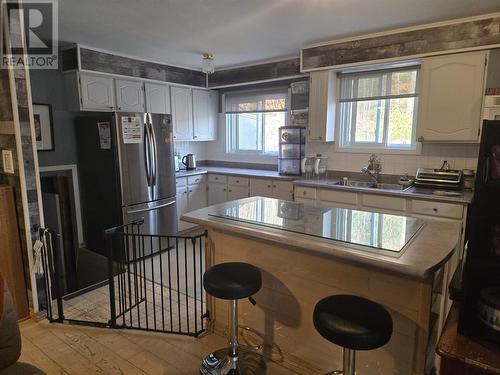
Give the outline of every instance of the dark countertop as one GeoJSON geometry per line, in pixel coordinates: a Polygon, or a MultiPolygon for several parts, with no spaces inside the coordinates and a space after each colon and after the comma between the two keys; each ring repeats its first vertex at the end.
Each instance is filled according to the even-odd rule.
{"type": "Polygon", "coordinates": [[[282,176],[276,171],[269,170],[249,169],[223,167],[207,166],[203,166],[198,168],[194,170],[187,171],[183,170],[176,172],[176,178],[186,177],[194,175],[197,175],[209,173],[216,173],[228,175],[249,177],[262,178],[269,178],[280,179],[288,181],[292,181],[301,177],[295,176],[282,176]]]}
{"type": "Polygon", "coordinates": [[[339,180],[330,179],[324,180],[310,180],[302,179],[302,180],[293,180],[294,185],[299,186],[318,188],[343,191],[348,191],[360,193],[364,193],[411,198],[418,198],[455,203],[470,204],[473,196],[473,191],[465,191],[463,196],[449,196],[425,194],[417,193],[412,191],[396,190],[388,190],[363,187],[355,187],[351,186],[335,185],[339,180]]]}
{"type": "Polygon", "coordinates": [[[294,185],[307,187],[345,191],[349,191],[359,193],[365,193],[408,198],[415,198],[454,203],[467,204],[471,203],[473,195],[473,191],[465,191],[461,197],[454,196],[433,195],[416,193],[411,191],[395,190],[386,190],[362,187],[357,187],[337,185],[334,184],[340,180],[336,179],[317,180],[305,179],[299,176],[280,176],[277,171],[253,169],[247,169],[226,167],[204,166],[191,171],[182,170],[176,173],[176,178],[186,177],[196,175],[211,173],[217,173],[227,175],[260,178],[267,178],[280,179],[286,181],[292,181],[294,185]]]}

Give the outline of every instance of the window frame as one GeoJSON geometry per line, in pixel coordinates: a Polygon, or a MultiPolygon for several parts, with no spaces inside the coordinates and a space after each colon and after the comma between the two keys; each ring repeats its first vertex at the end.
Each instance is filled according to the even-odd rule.
{"type": "MultiPolygon", "coordinates": [[[[339,135],[338,142],[335,142],[335,151],[342,152],[365,153],[396,154],[421,154],[421,144],[417,139],[416,135],[417,131],[418,111],[420,95],[420,63],[415,63],[398,67],[393,67],[365,70],[358,70],[351,72],[338,72],[336,85],[338,94],[335,101],[337,109],[336,123],[336,134],[339,135]],[[355,76],[358,82],[360,78],[371,76],[382,76],[388,73],[387,87],[390,87],[392,80],[392,74],[396,72],[404,72],[407,71],[416,71],[415,88],[415,94],[383,95],[359,98],[347,99],[341,99],[342,95],[342,77],[349,76],[355,76]],[[384,114],[381,129],[383,132],[381,143],[375,142],[357,142],[347,141],[346,128],[349,128],[351,140],[355,139],[355,127],[351,125],[356,122],[356,115],[357,103],[371,100],[378,100],[384,103],[384,114]],[[411,143],[407,147],[402,144],[388,145],[389,122],[391,103],[391,99],[400,99],[402,98],[414,98],[414,107],[412,121],[411,143]],[[349,110],[353,113],[350,124],[346,124],[342,117],[349,114],[342,113],[341,107],[343,103],[350,103],[354,107],[349,110]]],[[[359,89],[356,84],[355,90],[359,89]]]]}
{"type": "MultiPolygon", "coordinates": [[[[288,87],[276,87],[278,88],[246,91],[240,91],[230,92],[223,94],[224,124],[224,128],[226,133],[225,142],[225,153],[235,155],[247,155],[271,157],[279,157],[279,150],[275,152],[266,152],[266,136],[265,113],[284,113],[284,124],[281,126],[287,126],[289,119],[289,113],[290,95],[288,87]],[[244,150],[240,149],[238,143],[239,137],[238,114],[257,114],[260,118],[262,150],[244,150]],[[261,108],[254,111],[228,111],[227,104],[228,97],[233,96],[237,98],[240,97],[240,102],[247,100],[263,101],[278,96],[283,96],[285,100],[285,108],[282,110],[265,110],[261,108]],[[236,123],[231,123],[233,119],[236,119],[236,123]],[[231,116],[231,121],[227,120],[231,116]]],[[[276,142],[280,143],[278,137],[276,142]]]]}

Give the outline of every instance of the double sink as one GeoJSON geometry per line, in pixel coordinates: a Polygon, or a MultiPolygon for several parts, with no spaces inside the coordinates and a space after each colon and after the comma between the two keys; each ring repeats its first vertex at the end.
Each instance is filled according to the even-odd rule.
{"type": "Polygon", "coordinates": [[[359,181],[349,180],[347,181],[340,181],[333,183],[333,185],[351,187],[362,188],[366,188],[382,190],[386,190],[401,191],[407,188],[398,184],[382,183],[376,183],[359,181]]]}

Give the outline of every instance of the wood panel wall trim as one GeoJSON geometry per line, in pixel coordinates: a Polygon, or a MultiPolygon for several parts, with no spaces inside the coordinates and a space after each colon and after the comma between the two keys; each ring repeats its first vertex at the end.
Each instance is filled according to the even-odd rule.
{"type": "Polygon", "coordinates": [[[7,135],[14,135],[15,133],[14,122],[12,121],[0,121],[0,134],[7,135]]]}
{"type": "Polygon", "coordinates": [[[62,54],[62,66],[64,71],[79,70],[92,71],[100,73],[112,74],[131,77],[164,82],[206,88],[206,77],[204,73],[200,71],[153,62],[117,55],[80,46],[77,46],[72,49],[64,50],[62,54]]]}
{"type": "Polygon", "coordinates": [[[290,59],[254,65],[219,70],[210,75],[208,79],[208,88],[219,88],[266,82],[295,78],[305,76],[300,71],[300,58],[290,59]]]}
{"type": "Polygon", "coordinates": [[[301,49],[301,72],[307,72],[319,70],[407,59],[444,54],[493,48],[500,47],[500,13],[491,14],[405,28],[348,38],[307,46],[301,49]]]}

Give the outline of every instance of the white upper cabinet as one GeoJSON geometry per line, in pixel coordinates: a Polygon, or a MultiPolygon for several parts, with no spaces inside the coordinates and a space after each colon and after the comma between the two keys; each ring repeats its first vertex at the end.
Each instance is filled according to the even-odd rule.
{"type": "Polygon", "coordinates": [[[80,76],[81,108],[85,110],[105,110],[110,111],[115,109],[115,95],[113,78],[104,76],[81,73],[80,76]]]}
{"type": "Polygon", "coordinates": [[[216,136],[217,116],[218,108],[218,96],[216,92],[204,90],[199,90],[193,89],[193,140],[215,140],[216,136]]]}
{"type": "Polygon", "coordinates": [[[171,105],[172,119],[174,131],[174,140],[193,140],[193,113],[192,90],[188,88],[173,86],[175,87],[171,87],[171,105]]]}
{"type": "Polygon", "coordinates": [[[479,138],[481,119],[481,112],[487,51],[474,52],[426,58],[422,58],[421,73],[420,101],[417,121],[417,140],[422,141],[478,142],[479,138]]]}
{"type": "Polygon", "coordinates": [[[146,107],[146,111],[150,113],[165,114],[170,114],[170,93],[169,86],[165,84],[160,84],[145,82],[146,107]]]}
{"type": "Polygon", "coordinates": [[[335,91],[336,87],[335,78],[335,73],[330,71],[319,71],[310,73],[309,106],[308,139],[312,141],[329,142],[334,141],[335,113],[335,91]]]}
{"type": "Polygon", "coordinates": [[[129,80],[115,79],[116,99],[116,110],[120,111],[131,112],[145,112],[144,97],[144,89],[143,82],[139,81],[129,80]]]}

